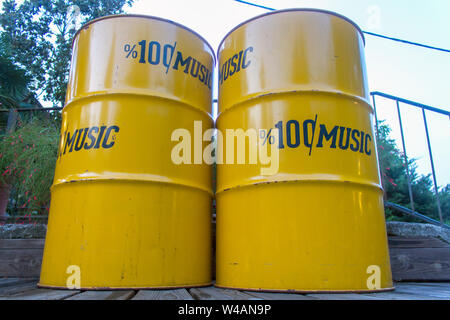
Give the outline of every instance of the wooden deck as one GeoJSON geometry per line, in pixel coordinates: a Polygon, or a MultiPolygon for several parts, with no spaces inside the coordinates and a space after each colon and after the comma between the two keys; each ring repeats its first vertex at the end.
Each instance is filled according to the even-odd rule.
{"type": "Polygon", "coordinates": [[[212,287],[170,290],[149,290],[93,291],[62,290],[42,289],[37,288],[37,279],[33,278],[26,279],[16,278],[0,278],[0,300],[450,300],[450,282],[435,282],[431,283],[413,282],[409,282],[395,283],[396,290],[391,292],[357,294],[353,293],[331,294],[300,294],[256,292],[222,289],[212,287]]]}

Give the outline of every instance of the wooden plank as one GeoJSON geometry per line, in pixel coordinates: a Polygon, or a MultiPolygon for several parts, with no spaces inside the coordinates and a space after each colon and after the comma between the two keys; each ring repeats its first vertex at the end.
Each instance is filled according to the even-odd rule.
{"type": "Polygon", "coordinates": [[[449,291],[444,289],[444,290],[440,289],[437,287],[431,287],[421,286],[406,284],[399,284],[397,283],[395,287],[395,292],[400,293],[407,293],[411,294],[427,296],[434,297],[438,299],[450,300],[450,293],[449,291]]]}
{"type": "Polygon", "coordinates": [[[204,287],[202,288],[194,288],[190,289],[190,293],[195,299],[202,300],[260,300],[262,299],[257,297],[238,291],[239,290],[224,289],[213,287],[204,287]]]}
{"type": "Polygon", "coordinates": [[[15,294],[5,297],[0,297],[0,300],[59,300],[67,298],[73,296],[81,291],[64,290],[42,289],[35,289],[27,291],[21,293],[15,294]]]}
{"type": "Polygon", "coordinates": [[[10,286],[12,286],[24,283],[31,282],[35,282],[38,280],[34,278],[22,279],[24,278],[1,278],[0,281],[0,288],[10,286]]]}
{"type": "Polygon", "coordinates": [[[398,282],[394,285],[400,284],[399,285],[405,284],[410,285],[420,285],[430,287],[438,287],[446,290],[450,290],[450,282],[444,283],[446,282],[411,282],[407,281],[409,282],[398,282]]]}
{"type": "Polygon", "coordinates": [[[0,239],[0,250],[5,249],[42,249],[44,246],[45,239],[0,239]]]}
{"type": "Polygon", "coordinates": [[[415,283],[406,282],[402,283],[396,283],[395,286],[396,289],[401,288],[421,288],[422,290],[431,291],[440,291],[450,293],[450,288],[447,286],[438,286],[434,285],[431,283],[415,283]]]}
{"type": "Polygon", "coordinates": [[[390,248],[391,267],[394,281],[417,280],[423,280],[446,281],[450,280],[450,248],[390,248]]]}
{"type": "Polygon", "coordinates": [[[389,247],[392,248],[450,248],[450,244],[445,243],[445,242],[435,238],[415,237],[403,237],[397,236],[399,237],[389,237],[388,239],[389,247]]]}
{"type": "Polygon", "coordinates": [[[378,299],[389,300],[436,300],[433,297],[416,294],[403,293],[399,293],[394,291],[395,292],[385,292],[375,293],[359,294],[370,297],[374,297],[378,299]]]}
{"type": "Polygon", "coordinates": [[[127,300],[134,296],[135,292],[132,290],[128,290],[124,291],[120,290],[121,291],[118,290],[114,291],[85,291],[78,294],[73,295],[66,299],[67,300],[127,300]]]}
{"type": "Polygon", "coordinates": [[[324,294],[318,293],[315,293],[311,294],[307,294],[306,296],[321,300],[382,300],[382,298],[378,298],[374,296],[368,296],[360,294],[352,293],[322,293],[324,294]]]}
{"type": "Polygon", "coordinates": [[[34,282],[30,282],[22,283],[17,285],[4,287],[0,288],[0,296],[8,296],[19,293],[35,289],[37,289],[37,281],[32,281],[34,282]]]}
{"type": "Polygon", "coordinates": [[[131,300],[193,300],[193,298],[186,289],[175,289],[173,290],[140,290],[131,300]]]}
{"type": "Polygon", "coordinates": [[[36,248],[32,249],[0,249],[0,276],[17,277],[38,277],[40,273],[43,252],[43,248],[36,248]]]}
{"type": "Polygon", "coordinates": [[[261,300],[261,298],[258,298],[245,293],[237,290],[229,289],[220,289],[224,292],[223,293],[232,297],[232,300],[261,300]]]}
{"type": "Polygon", "coordinates": [[[418,289],[412,288],[401,288],[396,290],[396,292],[401,293],[408,293],[414,295],[419,295],[433,297],[433,299],[438,300],[450,300],[450,295],[446,293],[442,293],[434,291],[423,291],[418,289]]]}
{"type": "Polygon", "coordinates": [[[260,298],[264,300],[317,300],[316,298],[307,296],[302,294],[286,293],[261,292],[249,291],[244,291],[244,293],[251,295],[255,297],[260,298]]]}
{"type": "Polygon", "coordinates": [[[204,288],[193,288],[189,290],[189,292],[195,299],[200,300],[232,300],[232,297],[223,293],[222,290],[217,289],[219,288],[211,287],[206,287],[204,288]]]}
{"type": "MultiPolygon", "coordinates": [[[[450,284],[440,283],[404,283],[400,284],[396,283],[396,291],[392,292],[368,293],[357,294],[349,293],[323,294],[316,293],[304,295],[298,294],[259,292],[242,292],[235,290],[226,290],[212,287],[204,288],[196,288],[190,289],[192,296],[200,300],[237,300],[248,299],[281,300],[298,300],[311,299],[334,300],[428,300],[442,299],[450,300],[450,284]]],[[[68,290],[36,289],[36,282],[29,282],[21,283],[15,286],[4,287],[1,293],[0,300],[10,299],[19,300],[55,300],[59,299],[78,300],[124,300],[133,297],[134,291],[130,290],[124,291],[87,291],[83,292],[68,290]]],[[[176,290],[141,290],[133,299],[137,300],[193,300],[184,288],[176,290]]]]}

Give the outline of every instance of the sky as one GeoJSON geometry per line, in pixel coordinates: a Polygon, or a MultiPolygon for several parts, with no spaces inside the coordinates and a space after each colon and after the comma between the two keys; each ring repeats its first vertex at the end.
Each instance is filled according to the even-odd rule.
{"type": "MultiPolygon", "coordinates": [[[[325,9],[344,15],[358,24],[363,30],[443,48],[450,49],[450,1],[446,0],[281,0],[274,1],[261,0],[247,0],[257,4],[278,9],[301,7],[325,9]]],[[[366,44],[365,51],[370,91],[379,91],[450,111],[450,99],[448,99],[450,66],[450,53],[442,52],[395,42],[366,35],[366,44]]],[[[178,22],[198,32],[216,49],[223,38],[233,27],[250,18],[269,11],[230,0],[136,0],[132,6],[124,8],[127,13],[143,14],[157,16],[178,22]]],[[[404,126],[405,144],[408,157],[417,159],[418,172],[422,174],[431,173],[431,169],[421,111],[420,109],[401,104],[401,115],[404,126]]],[[[427,117],[436,172],[439,187],[450,183],[450,119],[446,116],[427,112],[427,117]]],[[[401,151],[400,133],[395,102],[378,97],[376,101],[379,120],[385,120],[392,127],[392,135],[401,151]]]]}

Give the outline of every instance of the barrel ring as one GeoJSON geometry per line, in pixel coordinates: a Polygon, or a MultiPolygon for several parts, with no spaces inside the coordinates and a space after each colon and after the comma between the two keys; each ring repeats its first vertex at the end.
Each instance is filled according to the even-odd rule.
{"type": "Polygon", "coordinates": [[[315,179],[310,178],[308,179],[285,179],[266,181],[244,184],[222,188],[214,193],[217,194],[241,188],[246,188],[263,185],[282,183],[324,183],[322,182],[331,183],[335,183],[352,184],[361,185],[366,187],[375,188],[384,193],[383,187],[379,184],[375,183],[370,183],[361,181],[353,180],[345,179],[347,180],[331,179],[319,179],[315,178],[315,179]]]}
{"type": "MultiPolygon", "coordinates": [[[[341,91],[325,90],[310,89],[306,90],[293,90],[275,91],[263,92],[258,94],[245,96],[242,100],[234,103],[229,107],[222,111],[218,110],[218,114],[216,120],[216,124],[219,117],[226,112],[233,109],[233,108],[241,106],[259,99],[264,98],[271,95],[276,95],[293,94],[300,93],[313,94],[336,95],[345,99],[355,100],[369,107],[371,113],[374,113],[374,110],[369,100],[359,96],[350,94],[341,91]]],[[[219,101],[220,104],[220,98],[219,101]]]]}
{"type": "MultiPolygon", "coordinates": [[[[91,287],[87,286],[78,288],[80,290],[98,291],[109,290],[115,291],[124,290],[154,290],[165,289],[163,290],[174,289],[190,288],[209,287],[214,283],[210,282],[206,283],[181,285],[177,285],[171,286],[172,285],[164,286],[140,286],[136,287],[132,286],[116,287],[91,287]]],[[[37,285],[38,288],[48,289],[61,290],[72,290],[66,286],[61,286],[47,285],[39,283],[37,285]]]]}
{"type": "Polygon", "coordinates": [[[195,185],[187,183],[183,181],[179,182],[174,181],[151,179],[140,179],[124,177],[89,177],[91,178],[73,179],[68,180],[64,179],[59,179],[54,182],[50,189],[52,192],[55,187],[71,184],[73,183],[90,182],[104,182],[106,181],[125,182],[154,183],[159,183],[194,189],[207,193],[213,197],[213,192],[209,189],[199,185],[195,185]]]}
{"type": "Polygon", "coordinates": [[[348,22],[354,26],[358,31],[361,35],[364,44],[365,46],[365,38],[363,32],[359,26],[355,22],[348,18],[338,13],[332,11],[320,9],[310,8],[290,8],[286,9],[276,10],[270,12],[255,16],[239,24],[229,31],[225,36],[220,43],[218,47],[217,54],[218,55],[220,51],[220,48],[225,40],[229,35],[242,26],[252,21],[271,15],[280,13],[291,12],[312,12],[323,13],[335,16],[348,22]]]}
{"type": "Polygon", "coordinates": [[[173,99],[172,97],[160,95],[150,94],[138,92],[134,92],[112,91],[102,92],[92,93],[77,97],[67,101],[63,109],[65,111],[71,106],[77,102],[81,100],[93,99],[96,98],[108,95],[133,95],[137,96],[150,97],[158,99],[169,100],[175,103],[177,103],[187,108],[194,110],[194,111],[207,114],[212,122],[212,114],[203,109],[199,108],[192,104],[187,102],[180,99],[173,99]]]}
{"type": "Polygon", "coordinates": [[[218,288],[238,290],[243,290],[255,292],[287,293],[308,294],[313,294],[317,293],[324,294],[329,293],[333,294],[346,293],[376,293],[387,292],[395,290],[394,286],[390,287],[375,289],[361,289],[339,290],[309,290],[287,289],[271,289],[249,288],[243,288],[237,287],[225,286],[214,284],[214,286],[218,288]]]}
{"type": "Polygon", "coordinates": [[[89,21],[80,27],[76,32],[73,37],[72,42],[72,48],[76,38],[81,31],[86,28],[90,25],[99,21],[108,19],[125,17],[136,18],[143,18],[147,19],[160,21],[175,25],[193,34],[204,42],[208,46],[211,51],[215,65],[216,60],[215,51],[205,38],[195,31],[181,24],[171,20],[159,17],[147,15],[137,14],[116,14],[114,15],[109,15],[97,18],[89,21]]]}

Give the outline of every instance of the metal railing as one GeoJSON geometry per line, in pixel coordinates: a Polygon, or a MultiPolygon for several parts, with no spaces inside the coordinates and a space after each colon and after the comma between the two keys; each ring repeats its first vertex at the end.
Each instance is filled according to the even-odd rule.
{"type": "Polygon", "coordinates": [[[390,202],[385,202],[385,207],[394,209],[397,211],[402,213],[413,217],[431,224],[437,225],[447,229],[450,229],[450,227],[445,224],[441,224],[441,222],[426,216],[410,209],[394,203],[390,202]]]}
{"type": "MultiPolygon", "coordinates": [[[[393,208],[403,213],[411,215],[422,220],[436,224],[437,223],[448,228],[450,228],[444,224],[441,205],[439,197],[439,190],[437,185],[436,174],[431,145],[427,120],[426,115],[426,111],[445,115],[450,118],[450,112],[442,109],[437,108],[381,92],[374,91],[376,92],[371,92],[375,114],[375,119],[377,140],[379,140],[379,136],[378,119],[376,105],[376,96],[391,100],[396,102],[397,114],[400,130],[404,162],[407,176],[408,190],[411,209],[387,202],[385,206],[393,208]],[[440,222],[425,216],[415,211],[413,192],[412,194],[411,176],[409,170],[408,160],[405,142],[402,119],[400,109],[400,103],[421,109],[425,131],[429,157],[432,173],[434,189],[440,222]]],[[[378,160],[381,166],[381,159],[378,160]]]]}

